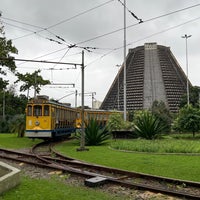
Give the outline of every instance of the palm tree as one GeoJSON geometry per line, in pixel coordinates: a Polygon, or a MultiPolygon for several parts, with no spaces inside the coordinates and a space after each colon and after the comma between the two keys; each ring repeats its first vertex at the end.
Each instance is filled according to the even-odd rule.
{"type": "Polygon", "coordinates": [[[41,89],[40,86],[48,84],[50,84],[50,81],[49,80],[45,80],[39,75],[40,71],[41,70],[38,70],[36,71],[31,74],[30,73],[22,74],[18,72],[19,73],[16,73],[17,78],[18,76],[18,80],[14,82],[16,83],[20,81],[25,82],[23,83],[25,84],[21,85],[20,89],[21,93],[22,91],[26,91],[27,89],[27,99],[29,96],[29,91],[31,87],[34,87],[35,91],[35,93],[39,93],[41,89]]]}

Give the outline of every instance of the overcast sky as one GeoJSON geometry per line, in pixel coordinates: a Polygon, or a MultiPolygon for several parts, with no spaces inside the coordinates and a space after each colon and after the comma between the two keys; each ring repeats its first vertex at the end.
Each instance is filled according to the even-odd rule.
{"type": "MultiPolygon", "coordinates": [[[[81,63],[82,61],[81,55],[82,47],[92,47],[89,52],[85,50],[85,92],[89,93],[96,92],[95,99],[102,101],[107,93],[119,69],[115,66],[123,64],[123,43],[124,37],[123,32],[124,20],[123,7],[119,0],[23,0],[0,0],[1,4],[2,19],[7,39],[12,39],[15,46],[19,52],[16,58],[81,63]],[[72,44],[76,44],[79,48],[68,48],[72,44]]],[[[191,36],[188,40],[188,60],[189,78],[192,84],[200,86],[200,47],[200,0],[126,0],[127,9],[126,14],[127,34],[126,38],[127,42],[127,53],[129,48],[134,48],[148,42],[155,42],[160,45],[169,46],[174,55],[182,68],[186,73],[186,50],[185,39],[180,37],[186,34],[191,36]],[[144,20],[141,24],[136,18],[144,20]],[[131,12],[137,17],[135,18],[129,13],[131,12]]],[[[76,88],[50,87],[45,86],[40,93],[45,94],[56,99],[60,99],[64,96],[72,93],[77,89],[79,94],[81,91],[81,70],[79,66],[75,69],[66,69],[72,66],[49,64],[16,62],[17,69],[20,73],[33,72],[38,69],[41,69],[41,74],[44,79],[48,79],[54,83],[74,83],[76,88]],[[56,70],[49,70],[52,68],[56,70]]],[[[63,99],[62,102],[69,102],[74,106],[74,94],[63,99]]],[[[86,95],[85,100],[85,104],[91,106],[92,97],[86,95]]],[[[15,80],[12,74],[8,73],[7,79],[11,80],[11,83],[15,80]]],[[[80,105],[80,95],[77,103],[80,105]]],[[[19,84],[17,88],[19,94],[19,84]]],[[[33,89],[30,94],[33,95],[33,89]]]]}

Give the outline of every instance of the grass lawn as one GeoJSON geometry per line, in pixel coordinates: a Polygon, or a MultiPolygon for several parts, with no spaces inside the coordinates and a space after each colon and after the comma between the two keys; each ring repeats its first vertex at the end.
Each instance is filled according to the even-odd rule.
{"type": "MultiPolygon", "coordinates": [[[[200,182],[200,155],[193,156],[189,155],[158,154],[150,153],[123,152],[110,148],[110,142],[102,146],[93,146],[89,147],[89,151],[77,152],[76,149],[79,148],[78,144],[76,140],[70,140],[62,143],[55,147],[59,151],[64,154],[79,159],[107,166],[145,173],[169,177],[200,182]]],[[[59,180],[55,179],[45,180],[47,179],[33,179],[23,176],[22,177],[22,181],[20,185],[0,196],[0,200],[10,200],[14,199],[25,200],[40,200],[47,199],[52,200],[56,199],[63,200],[61,199],[86,200],[91,199],[98,200],[111,199],[115,200],[122,199],[104,193],[96,189],[91,189],[83,187],[77,187],[68,185],[59,180]]],[[[26,138],[19,138],[13,134],[0,134],[0,148],[8,148],[13,149],[28,148],[39,142],[40,140],[33,140],[26,138]]],[[[197,141],[198,143],[199,137],[197,141]]]]}
{"type": "Polygon", "coordinates": [[[86,200],[90,199],[95,200],[119,200],[122,198],[118,198],[108,194],[106,194],[102,192],[97,189],[93,189],[82,187],[76,187],[65,184],[60,180],[53,179],[48,180],[44,179],[32,179],[27,177],[23,177],[20,185],[13,189],[0,196],[0,200],[15,200],[13,199],[20,200],[64,200],[68,199],[73,200],[86,200]]]}
{"type": "Polygon", "coordinates": [[[77,141],[68,141],[63,143],[56,147],[57,150],[66,155],[79,159],[98,164],[127,170],[134,171],[156,175],[169,177],[186,180],[196,181],[200,182],[200,155],[195,156],[185,155],[177,155],[169,154],[167,155],[163,154],[163,155],[148,153],[137,153],[123,152],[111,149],[109,145],[99,146],[93,146],[89,147],[89,151],[77,152],[76,149],[78,148],[77,141]]]}
{"type": "Polygon", "coordinates": [[[42,140],[37,139],[33,140],[28,138],[21,138],[17,137],[17,134],[4,134],[0,133],[0,148],[17,149],[23,148],[27,148],[31,147],[35,144],[39,143],[42,140]]]}

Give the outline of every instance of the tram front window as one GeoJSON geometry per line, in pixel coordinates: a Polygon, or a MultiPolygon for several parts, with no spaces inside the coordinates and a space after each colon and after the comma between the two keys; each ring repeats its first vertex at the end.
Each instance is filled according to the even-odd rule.
{"type": "Polygon", "coordinates": [[[49,116],[49,105],[45,105],[44,108],[44,116],[49,116]]]}
{"type": "Polygon", "coordinates": [[[27,116],[32,116],[32,106],[30,105],[28,105],[27,110],[27,116]]]}
{"type": "Polygon", "coordinates": [[[40,105],[35,105],[34,107],[34,111],[33,112],[34,116],[42,116],[42,106],[40,105]]]}

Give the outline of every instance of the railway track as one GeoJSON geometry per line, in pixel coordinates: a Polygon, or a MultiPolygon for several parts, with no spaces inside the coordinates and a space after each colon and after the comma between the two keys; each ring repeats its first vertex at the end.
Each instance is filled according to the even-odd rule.
{"type": "Polygon", "coordinates": [[[92,164],[73,159],[62,155],[55,151],[53,147],[54,143],[40,143],[32,148],[30,153],[24,153],[17,151],[13,151],[4,149],[0,149],[0,157],[13,160],[20,162],[24,162],[32,165],[36,165],[40,167],[50,168],[56,170],[61,170],[64,172],[74,173],[87,178],[99,178],[105,182],[103,183],[110,183],[122,186],[124,187],[137,189],[142,190],[147,190],[152,192],[165,194],[182,198],[187,199],[200,199],[200,182],[185,181],[163,177],[156,176],[122,170],[92,164]]]}

